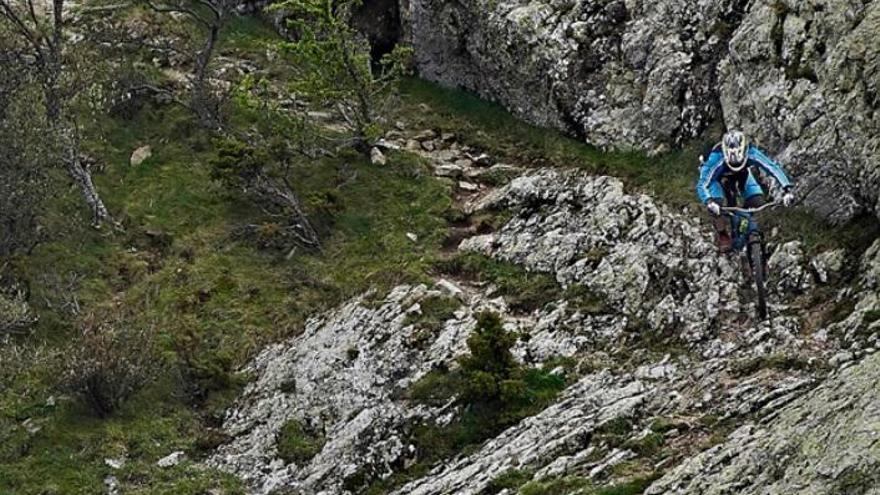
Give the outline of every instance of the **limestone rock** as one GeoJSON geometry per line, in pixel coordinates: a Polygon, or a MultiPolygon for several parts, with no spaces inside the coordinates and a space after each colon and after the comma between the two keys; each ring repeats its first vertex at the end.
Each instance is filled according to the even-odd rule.
{"type": "Polygon", "coordinates": [[[164,468],[172,467],[177,465],[181,463],[186,457],[184,451],[176,451],[162,458],[157,462],[157,466],[164,468]]]}
{"type": "Polygon", "coordinates": [[[808,493],[818,495],[836,495],[842,493],[877,493],[880,459],[880,451],[877,447],[877,425],[880,420],[880,388],[875,386],[880,376],[880,355],[875,354],[856,365],[845,369],[808,394],[771,413],[768,418],[758,424],[747,424],[734,431],[725,442],[685,461],[651,486],[645,493],[651,495],[738,493],[744,495],[779,493],[808,493]]]}
{"type": "Polygon", "coordinates": [[[386,165],[387,161],[386,157],[378,147],[372,147],[370,155],[371,163],[375,165],[386,165]]]}
{"type": "Polygon", "coordinates": [[[133,168],[141,165],[141,164],[152,156],[152,150],[149,145],[145,145],[138,148],[133,151],[130,158],[130,164],[133,168]]]}

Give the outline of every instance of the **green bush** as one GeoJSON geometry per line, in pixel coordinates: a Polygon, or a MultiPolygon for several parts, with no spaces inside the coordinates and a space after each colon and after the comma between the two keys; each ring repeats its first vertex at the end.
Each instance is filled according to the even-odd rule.
{"type": "Polygon", "coordinates": [[[157,378],[161,367],[153,328],[133,326],[117,316],[102,318],[90,315],[80,324],[80,333],[70,344],[65,354],[65,361],[59,384],[60,390],[78,395],[98,417],[106,418],[119,408],[124,402],[157,378]]]}
{"type": "Polygon", "coordinates": [[[505,472],[488,483],[486,487],[480,492],[480,495],[493,495],[503,490],[515,490],[532,479],[534,472],[513,469],[505,472]]]}
{"type": "Polygon", "coordinates": [[[325,442],[324,435],[308,427],[298,420],[291,420],[282,427],[277,439],[277,447],[279,457],[289,464],[291,463],[299,465],[305,464],[321,451],[325,442]]]}
{"type": "Polygon", "coordinates": [[[467,342],[469,353],[458,360],[459,367],[453,371],[442,369],[433,371],[411,386],[406,395],[410,400],[431,405],[441,405],[454,400],[460,406],[460,416],[448,424],[440,426],[432,422],[413,425],[409,441],[416,446],[418,461],[406,471],[388,480],[375,482],[367,492],[371,493],[389,489],[426,470],[438,461],[469,451],[524,418],[537,413],[552,403],[565,386],[565,379],[541,369],[525,367],[514,359],[511,349],[517,340],[517,334],[506,331],[499,316],[489,311],[477,315],[477,325],[467,342]]]}

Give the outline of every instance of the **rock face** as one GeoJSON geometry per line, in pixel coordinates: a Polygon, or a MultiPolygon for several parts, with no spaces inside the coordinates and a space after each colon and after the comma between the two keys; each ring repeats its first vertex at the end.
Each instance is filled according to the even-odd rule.
{"type": "MultiPolygon", "coordinates": [[[[446,466],[438,473],[418,480],[403,487],[395,493],[399,495],[424,495],[442,493],[476,494],[498,476],[511,469],[527,469],[536,466],[549,466],[551,462],[570,455],[583,459],[593,453],[595,449],[583,449],[583,444],[597,428],[616,419],[632,417],[645,399],[646,386],[638,381],[628,381],[606,374],[588,375],[569,388],[559,402],[486,443],[478,452],[446,466]]],[[[578,459],[565,459],[570,463],[578,459]]]]}
{"type": "Polygon", "coordinates": [[[833,221],[842,222],[864,211],[876,211],[880,182],[880,116],[877,112],[880,80],[880,46],[874,37],[880,29],[880,1],[829,0],[818,3],[804,0],[712,1],[574,0],[567,2],[527,0],[404,0],[401,10],[406,36],[415,48],[416,63],[422,76],[449,85],[467,88],[500,103],[533,123],[560,128],[602,148],[638,148],[656,152],[700,134],[721,114],[727,126],[740,127],[793,170],[806,205],[833,221]]]}
{"type": "Polygon", "coordinates": [[[880,2],[837,0],[817,3],[797,0],[755,2],[730,41],[729,54],[718,66],[721,98],[726,124],[743,128],[758,138],[799,176],[801,193],[809,206],[835,221],[845,220],[865,209],[880,212],[877,204],[880,185],[880,115],[876,110],[880,104],[880,45],[875,38],[880,30],[880,2]]]}
{"type": "Polygon", "coordinates": [[[876,385],[880,375],[880,355],[874,355],[844,370],[810,393],[765,417],[761,423],[745,425],[733,432],[724,444],[714,447],[680,465],[650,487],[645,493],[653,495],[694,494],[716,495],[733,494],[808,493],[818,495],[835,495],[845,493],[880,494],[880,444],[878,440],[878,425],[880,421],[880,389],[876,385]]]}
{"type": "Polygon", "coordinates": [[[410,381],[431,369],[431,365],[460,353],[473,322],[468,313],[461,313],[462,320],[451,321],[428,349],[422,349],[412,343],[417,327],[404,324],[408,314],[419,312],[418,300],[440,293],[423,287],[402,286],[393,291],[374,308],[361,300],[355,300],[326,315],[309,320],[303,335],[267,349],[258,356],[247,371],[256,376],[226,421],[225,428],[236,440],[220,449],[208,463],[239,475],[254,488],[254,493],[268,493],[279,487],[303,489],[311,493],[326,489],[340,491],[343,480],[364,467],[388,471],[390,465],[406,453],[398,433],[410,415],[419,414],[392,400],[392,392],[405,388],[410,381]],[[276,438],[285,423],[295,420],[323,433],[328,440],[318,455],[303,465],[287,464],[277,456],[276,438]]]}
{"type": "Polygon", "coordinates": [[[415,49],[416,63],[423,77],[451,85],[465,87],[501,103],[534,123],[566,129],[601,147],[632,147],[656,150],[700,133],[717,114],[713,68],[721,56],[732,24],[739,22],[733,2],[647,1],[574,1],[570,2],[465,0],[457,2],[438,0],[406,0],[402,12],[407,34],[415,49]]]}
{"type": "MultiPolygon", "coordinates": [[[[397,287],[385,296],[366,294],[309,320],[303,333],[264,350],[246,370],[254,379],[225,418],[224,430],[233,439],[214,453],[207,464],[236,474],[248,483],[251,493],[351,493],[408,468],[420,455],[410,442],[412,426],[432,421],[442,425],[460,412],[453,404],[433,408],[401,400],[401,392],[434,367],[454,367],[480,310],[491,309],[503,315],[505,328],[529,335],[514,346],[515,357],[535,367],[565,359],[579,365],[557,402],[463,455],[434,466],[433,470],[395,490],[399,494],[484,494],[494,480],[515,469],[536,480],[576,475],[601,485],[613,482],[617,463],[648,470],[670,470],[683,461],[680,477],[672,474],[658,482],[655,494],[667,489],[687,490],[699,472],[721,463],[713,457],[722,447],[699,454],[713,430],[704,424],[732,424],[788,417],[785,410],[811,410],[800,398],[822,380],[826,369],[844,366],[873,352],[880,334],[878,287],[880,280],[880,240],[860,261],[859,292],[841,288],[838,301],[858,297],[855,307],[839,322],[817,329],[797,298],[840,273],[846,255],[831,250],[810,260],[797,241],[777,246],[773,260],[780,274],[770,300],[774,320],[755,323],[736,259],[718,256],[698,221],[659,205],[646,196],[628,193],[616,178],[590,176],[579,170],[539,169],[488,192],[462,195],[472,212],[504,211],[509,220],[494,232],[466,238],[458,248],[553,275],[567,291],[562,297],[530,312],[512,311],[494,286],[444,278],[427,285],[397,287]],[[313,458],[290,463],[280,457],[277,443],[284,425],[293,420],[327,439],[313,458]],[[428,334],[417,322],[426,297],[454,297],[461,305],[428,334]],[[656,454],[639,446],[660,437],[664,447],[656,454]]],[[[438,149],[422,152],[434,163],[435,173],[467,152],[438,149]]],[[[759,439],[750,433],[739,447],[751,448],[759,439]]],[[[870,417],[853,415],[849,430],[870,417]]],[[[479,169],[476,158],[461,173],[479,169]]],[[[804,465],[822,472],[823,461],[804,465]]]]}
{"type": "Polygon", "coordinates": [[[709,237],[702,234],[697,224],[654,203],[648,196],[627,194],[621,181],[610,177],[592,177],[576,170],[562,171],[548,169],[519,178],[483,199],[476,209],[510,209],[518,214],[496,233],[469,238],[461,244],[462,249],[481,253],[525,266],[532,270],[554,273],[562,286],[581,285],[601,296],[607,305],[632,320],[644,320],[651,329],[662,331],[677,328],[691,340],[703,339],[720,311],[737,311],[740,305],[737,290],[739,283],[739,268],[728,259],[714,256],[715,248],[709,237]]]}

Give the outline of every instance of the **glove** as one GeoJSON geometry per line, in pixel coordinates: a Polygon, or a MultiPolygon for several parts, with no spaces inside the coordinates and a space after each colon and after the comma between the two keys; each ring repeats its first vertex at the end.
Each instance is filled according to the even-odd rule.
{"type": "Polygon", "coordinates": [[[710,200],[707,204],[707,208],[711,215],[718,216],[721,214],[721,207],[717,202],[713,201],[710,200]]]}
{"type": "Polygon", "coordinates": [[[786,190],[782,198],[782,202],[784,207],[789,208],[787,207],[791,207],[794,202],[794,195],[790,191],[786,190]]]}

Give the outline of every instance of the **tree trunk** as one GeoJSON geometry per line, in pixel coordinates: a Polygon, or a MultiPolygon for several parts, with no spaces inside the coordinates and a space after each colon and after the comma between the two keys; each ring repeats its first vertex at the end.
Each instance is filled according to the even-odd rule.
{"type": "Polygon", "coordinates": [[[102,223],[112,220],[108,211],[94,184],[89,170],[84,167],[79,157],[79,146],[72,130],[61,128],[58,133],[62,149],[60,150],[63,164],[74,183],[78,186],[85,201],[92,211],[92,224],[98,228],[102,223]]]}

